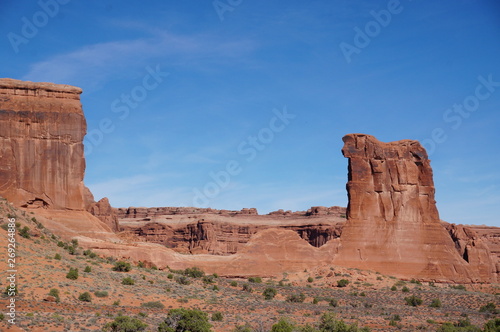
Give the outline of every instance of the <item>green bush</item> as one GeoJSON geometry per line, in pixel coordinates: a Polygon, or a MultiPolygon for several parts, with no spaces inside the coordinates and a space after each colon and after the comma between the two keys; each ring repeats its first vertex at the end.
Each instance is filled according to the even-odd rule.
{"type": "Polygon", "coordinates": [[[422,304],[423,303],[422,299],[415,296],[415,295],[411,295],[413,296],[405,297],[404,300],[405,300],[407,305],[412,306],[418,306],[422,304]]]}
{"type": "Polygon", "coordinates": [[[249,277],[248,280],[249,282],[256,283],[262,283],[262,278],[260,277],[249,277]]]}
{"type": "Polygon", "coordinates": [[[185,331],[196,332],[210,332],[212,326],[208,320],[208,316],[205,312],[195,309],[188,309],[181,308],[177,309],[171,309],[168,314],[166,318],[158,327],[158,332],[181,332],[185,331]]]}
{"type": "Polygon", "coordinates": [[[79,273],[78,275],[78,270],[77,268],[73,269],[75,268],[70,268],[69,272],[67,273],[66,278],[73,280],[74,280],[78,279],[79,273]]]}
{"type": "Polygon", "coordinates": [[[214,321],[223,321],[223,314],[220,312],[214,312],[212,315],[211,320],[214,321]]]}
{"type": "Polygon", "coordinates": [[[464,285],[458,284],[460,285],[450,285],[449,287],[453,289],[461,290],[466,291],[466,287],[464,285]]]}
{"type": "Polygon", "coordinates": [[[62,258],[60,254],[56,253],[58,254],[55,254],[54,259],[58,260],[62,260],[60,259],[62,258]]]}
{"type": "Polygon", "coordinates": [[[180,284],[183,285],[189,285],[191,283],[188,277],[184,276],[179,276],[175,278],[175,281],[180,284]]]}
{"type": "Polygon", "coordinates": [[[312,283],[314,280],[312,277],[308,277],[307,282],[312,283]]]}
{"type": "Polygon", "coordinates": [[[402,289],[402,292],[409,292],[410,291],[408,287],[404,286],[402,289]]]}
{"type": "Polygon", "coordinates": [[[90,266],[86,266],[84,270],[84,272],[88,273],[92,272],[92,268],[90,266]]]}
{"type": "Polygon", "coordinates": [[[149,301],[151,302],[146,302],[141,304],[141,307],[148,308],[164,309],[165,308],[164,304],[159,301],[149,301]]]}
{"type": "Polygon", "coordinates": [[[337,281],[337,286],[340,287],[345,287],[350,283],[349,280],[345,279],[342,279],[337,281]]]}
{"type": "Polygon", "coordinates": [[[135,284],[135,280],[133,278],[129,277],[124,277],[126,278],[123,278],[121,283],[124,285],[133,285],[135,284]]]}
{"type": "Polygon", "coordinates": [[[108,292],[106,291],[96,291],[95,290],[94,295],[97,297],[101,298],[108,297],[108,292]]]}
{"type": "Polygon", "coordinates": [[[440,308],[442,305],[441,301],[438,299],[433,299],[430,305],[428,306],[431,307],[436,308],[440,308]]]}
{"type": "Polygon", "coordinates": [[[29,227],[26,226],[24,227],[23,228],[19,230],[19,235],[23,237],[24,238],[30,239],[28,238],[30,238],[29,229],[30,231],[29,227]]]}
{"type": "Polygon", "coordinates": [[[131,269],[131,264],[127,262],[121,261],[117,261],[112,269],[114,270],[112,271],[123,272],[129,272],[131,269]]]}
{"type": "Polygon", "coordinates": [[[82,253],[86,256],[89,256],[91,258],[95,258],[97,255],[93,252],[90,250],[86,250],[82,253]]]}
{"type": "Polygon", "coordinates": [[[186,268],[184,271],[184,275],[194,278],[202,278],[205,274],[205,272],[201,270],[197,267],[194,267],[190,268],[186,268]]]}
{"type": "Polygon", "coordinates": [[[338,301],[336,299],[332,298],[331,300],[330,298],[329,305],[333,307],[337,307],[338,305],[338,301]]]}
{"type": "Polygon", "coordinates": [[[91,302],[91,294],[87,292],[83,292],[85,293],[81,293],[78,298],[81,301],[87,302],[91,302]]]}
{"type": "Polygon", "coordinates": [[[202,279],[204,283],[209,284],[211,284],[215,282],[214,279],[216,278],[212,275],[204,275],[202,279]]]}
{"type": "Polygon", "coordinates": [[[289,302],[296,303],[300,303],[304,302],[305,298],[305,295],[302,293],[298,294],[293,294],[287,297],[286,301],[289,302]]]}
{"type": "Polygon", "coordinates": [[[496,318],[496,319],[489,320],[489,321],[485,323],[484,327],[483,325],[484,332],[496,332],[500,331],[500,318],[496,318]]]}
{"type": "Polygon", "coordinates": [[[342,320],[337,320],[334,313],[330,312],[322,315],[320,319],[319,326],[319,331],[330,332],[360,332],[371,331],[367,328],[358,328],[356,323],[351,325],[347,324],[342,320]]]}
{"type": "Polygon", "coordinates": [[[267,300],[272,300],[277,294],[277,290],[275,288],[269,287],[263,291],[263,295],[266,301],[267,300]]]}
{"type": "Polygon", "coordinates": [[[235,281],[231,281],[230,284],[230,286],[235,287],[239,286],[237,285],[239,284],[235,281]]]}
{"type": "Polygon", "coordinates": [[[244,283],[246,284],[243,284],[242,290],[250,293],[253,292],[253,291],[252,287],[248,284],[244,283]]]}
{"type": "Polygon", "coordinates": [[[486,312],[494,314],[497,314],[498,312],[498,311],[495,304],[490,302],[491,303],[489,303],[485,305],[480,307],[479,312],[486,312]]]}
{"type": "Polygon", "coordinates": [[[233,332],[252,332],[254,331],[251,326],[248,323],[244,325],[237,325],[233,330],[233,332]]]}
{"type": "Polygon", "coordinates": [[[136,318],[132,318],[128,316],[124,316],[120,315],[120,316],[116,317],[114,321],[106,324],[103,328],[103,332],[137,332],[144,331],[149,326],[143,322],[136,318]]]}
{"type": "Polygon", "coordinates": [[[58,241],[57,246],[62,248],[63,247],[65,246],[65,243],[61,241],[58,241]]]}
{"type": "Polygon", "coordinates": [[[168,279],[173,279],[173,277],[174,277],[172,273],[169,273],[167,276],[168,279]]]}
{"type": "Polygon", "coordinates": [[[281,318],[276,324],[272,325],[271,330],[271,332],[293,332],[294,330],[294,324],[286,319],[285,318],[281,318]]]}
{"type": "Polygon", "coordinates": [[[58,289],[53,288],[51,289],[50,290],[48,294],[49,296],[53,296],[56,300],[56,302],[60,302],[60,298],[59,291],[58,289]]]}

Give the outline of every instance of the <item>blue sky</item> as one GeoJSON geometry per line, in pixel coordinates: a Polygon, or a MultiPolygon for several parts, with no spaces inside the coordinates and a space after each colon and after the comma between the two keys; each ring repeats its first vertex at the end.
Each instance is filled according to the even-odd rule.
{"type": "Polygon", "coordinates": [[[316,205],[346,205],[347,160],[341,154],[343,135],[355,132],[370,134],[383,141],[418,139],[428,149],[433,166],[437,201],[441,218],[454,223],[500,225],[500,113],[500,5],[495,1],[292,1],[231,0],[209,1],[94,1],[58,0],[22,1],[7,0],[0,3],[0,73],[2,77],[70,84],[84,89],[81,99],[88,123],[86,183],[98,199],[106,195],[114,206],[206,206],[229,209],[256,207],[261,214],[278,209],[303,210],[316,205]]]}

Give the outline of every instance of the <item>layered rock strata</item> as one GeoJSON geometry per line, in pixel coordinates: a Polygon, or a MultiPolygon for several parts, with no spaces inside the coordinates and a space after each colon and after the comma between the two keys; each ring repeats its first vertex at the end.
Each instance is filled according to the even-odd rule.
{"type": "Polygon", "coordinates": [[[343,155],[349,159],[347,189],[349,201],[347,212],[347,221],[343,228],[337,255],[334,260],[336,264],[352,267],[365,268],[385,273],[411,276],[444,281],[449,280],[460,282],[482,281],[491,281],[490,268],[476,270],[479,264],[492,265],[486,249],[480,245],[475,247],[469,246],[465,249],[473,262],[469,262],[460,254],[449,234],[440,222],[434,198],[435,191],[431,166],[426,151],[417,141],[407,140],[388,143],[379,142],[374,136],[360,134],[351,134],[344,137],[343,155]]]}

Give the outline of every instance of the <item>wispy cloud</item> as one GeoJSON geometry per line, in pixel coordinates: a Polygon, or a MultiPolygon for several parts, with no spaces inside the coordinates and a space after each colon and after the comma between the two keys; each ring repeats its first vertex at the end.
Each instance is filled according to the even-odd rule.
{"type": "Polygon", "coordinates": [[[249,40],[235,40],[231,41],[221,40],[216,36],[208,34],[188,35],[174,34],[162,31],[150,37],[131,40],[113,41],[87,45],[73,51],[57,55],[31,65],[29,71],[22,79],[26,80],[58,82],[59,83],[69,83],[83,79],[95,84],[110,77],[119,78],[130,69],[141,68],[149,64],[152,60],[175,66],[189,66],[193,68],[207,66],[211,64],[224,64],[229,58],[235,60],[240,59],[251,52],[256,48],[256,43],[249,40]]]}

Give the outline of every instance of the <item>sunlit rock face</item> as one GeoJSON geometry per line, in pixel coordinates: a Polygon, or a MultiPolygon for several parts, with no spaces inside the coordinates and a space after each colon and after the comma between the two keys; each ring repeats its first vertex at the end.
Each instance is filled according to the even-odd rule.
{"type": "Polygon", "coordinates": [[[374,136],[360,134],[350,134],[343,137],[344,145],[342,152],[349,160],[347,189],[349,200],[347,212],[347,222],[343,228],[338,251],[334,261],[340,265],[365,268],[390,274],[419,277],[427,279],[446,280],[461,282],[478,281],[487,277],[478,271],[459,253],[450,235],[440,221],[434,198],[435,192],[432,169],[426,151],[418,141],[406,140],[388,143],[379,142],[374,136]]]}

